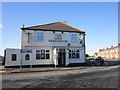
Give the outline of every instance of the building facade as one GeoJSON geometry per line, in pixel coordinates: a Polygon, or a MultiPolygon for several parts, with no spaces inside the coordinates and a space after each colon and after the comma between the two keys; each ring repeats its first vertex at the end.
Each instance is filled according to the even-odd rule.
{"type": "Polygon", "coordinates": [[[83,31],[70,26],[65,22],[57,22],[48,24],[34,26],[28,27],[24,27],[24,24],[23,27],[20,29],[22,30],[21,49],[11,49],[9,48],[5,50],[5,66],[12,66],[37,65],[52,65],[63,66],[67,66],[71,64],[78,64],[85,63],[85,32],[83,31]]]}
{"type": "Polygon", "coordinates": [[[96,56],[100,56],[107,60],[120,60],[120,50],[119,50],[120,48],[120,44],[117,45],[119,46],[112,46],[109,48],[103,49],[99,49],[99,52],[95,53],[96,56]]]}

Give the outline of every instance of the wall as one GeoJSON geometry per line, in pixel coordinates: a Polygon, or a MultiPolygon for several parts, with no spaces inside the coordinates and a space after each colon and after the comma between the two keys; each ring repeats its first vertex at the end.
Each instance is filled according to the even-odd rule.
{"type": "Polygon", "coordinates": [[[6,49],[6,55],[5,62],[5,66],[17,66],[21,64],[21,50],[19,49],[6,49]],[[12,61],[11,58],[12,58],[12,54],[17,54],[17,60],[16,61],[12,61]]]}
{"type": "Polygon", "coordinates": [[[69,63],[85,63],[85,59],[84,50],[83,48],[71,48],[72,51],[72,49],[76,49],[80,50],[80,54],[79,52],[80,58],[78,59],[73,59],[67,58],[69,59],[69,63]]]}
{"type": "Polygon", "coordinates": [[[97,56],[101,56],[102,57],[105,59],[110,60],[117,60],[119,57],[119,52],[118,48],[120,47],[116,46],[114,47],[110,47],[112,48],[102,50],[96,53],[97,56]]]}
{"type": "MultiPolygon", "coordinates": [[[[21,50],[19,49],[6,49],[6,61],[5,66],[11,66],[22,65],[20,64],[25,65],[47,65],[54,64],[54,59],[53,61],[54,54],[53,52],[54,48],[61,49],[59,48],[66,49],[66,65],[70,63],[84,63],[85,61],[85,56],[84,52],[85,54],[84,47],[84,39],[83,37],[82,42],[80,45],[80,40],[78,38],[80,38],[82,35],[84,38],[84,34],[76,33],[75,34],[77,35],[77,41],[71,41],[71,36],[72,32],[55,32],[55,33],[52,31],[42,31],[24,30],[26,31],[22,31],[21,48],[23,50],[24,48],[24,50],[28,49],[32,50],[32,53],[26,53],[28,52],[21,53],[21,50]],[[40,49],[50,50],[50,59],[36,60],[36,50],[42,50],[40,49]],[[68,53],[68,49],[79,49],[80,51],[80,58],[78,59],[69,59],[68,53]],[[60,34],[62,36],[62,40],[66,40],[69,42],[49,42],[49,40],[54,40],[55,34],[60,34]],[[36,41],[36,32],[44,32],[44,41],[36,41]],[[11,55],[13,54],[17,54],[17,61],[12,61],[11,59],[11,55]],[[30,55],[30,60],[25,60],[25,55],[28,54],[30,55]],[[31,33],[29,37],[29,44],[28,41],[28,34],[27,34],[28,32],[31,33]],[[68,43],[70,43],[70,46],[68,46],[68,43]]],[[[57,64],[59,63],[56,60],[57,64]]]]}
{"type": "MultiPolygon", "coordinates": [[[[53,33],[53,31],[44,31],[46,32],[42,31],[38,31],[28,30],[30,31],[26,30],[24,31],[22,31],[22,48],[26,46],[68,46],[68,43],[70,43],[70,46],[82,46],[82,44],[80,44],[80,40],[78,38],[80,38],[80,36],[83,36],[84,38],[84,34],[81,34],[81,35],[78,33],[76,33],[78,37],[77,37],[77,41],[76,42],[72,42],[71,39],[70,35],[73,33],[69,32],[71,33],[67,32],[64,32],[62,35],[62,32],[57,32],[53,33]],[[63,40],[67,40],[69,42],[50,42],[47,40],[54,40],[55,34],[61,34],[63,40]],[[36,41],[36,32],[44,32],[44,41],[36,41]],[[30,42],[28,44],[28,35],[25,33],[29,33],[27,32],[31,33],[29,40],[30,38],[30,42]]],[[[84,43],[84,39],[82,39],[83,45],[84,43]]]]}
{"type": "MultiPolygon", "coordinates": [[[[33,48],[29,47],[26,47],[26,49],[32,49],[32,53],[30,54],[31,56],[31,61],[27,60],[25,60],[25,57],[24,59],[26,53],[22,53],[22,61],[23,63],[21,64],[26,65],[30,65],[28,64],[37,65],[45,65],[54,64],[55,63],[54,60],[54,52],[53,54],[54,47],[31,47],[33,48]],[[36,50],[42,50],[40,49],[49,50],[50,50],[50,59],[38,60],[36,60],[36,50]]],[[[70,63],[84,63],[85,61],[84,52],[84,48],[68,48],[71,49],[76,49],[80,50],[80,58],[78,59],[69,59],[68,53],[68,49],[64,48],[61,49],[66,49],[66,65],[70,63]]],[[[58,65],[58,61],[56,60],[57,65],[58,65]]],[[[55,47],[58,49],[59,49],[59,47],[55,47]]]]}
{"type": "MultiPolygon", "coordinates": [[[[53,64],[52,56],[52,52],[51,48],[46,48],[40,47],[42,48],[36,47],[38,48],[32,48],[32,49],[32,53],[22,53],[22,65],[46,65],[53,64]],[[36,59],[36,50],[42,50],[40,49],[50,50],[50,59],[44,59],[42,60],[43,59],[37,60],[36,59]],[[28,54],[31,56],[30,59],[31,60],[25,60],[25,55],[28,54]]],[[[31,48],[25,48],[27,49],[31,49],[31,48]]]]}
{"type": "MultiPolygon", "coordinates": [[[[60,49],[58,48],[67,49],[65,50],[70,49],[80,49],[80,58],[78,59],[69,59],[68,57],[68,53],[66,53],[66,64],[73,63],[84,63],[85,61],[84,43],[85,45],[84,39],[85,37],[83,33],[79,34],[81,33],[69,32],[62,32],[64,33],[60,32],[46,31],[40,31],[28,30],[24,30],[26,31],[22,31],[22,47],[20,48],[25,49],[31,49],[33,50],[31,59],[33,60],[31,61],[33,65],[38,64],[54,64],[53,55],[54,57],[53,50],[55,48],[57,48],[60,49]],[[47,49],[51,50],[50,59],[51,60],[36,60],[36,50],[40,50],[38,49],[47,49]],[[66,40],[69,42],[49,42],[49,40],[54,40],[55,34],[60,34],[62,36],[62,40],[66,40]],[[36,41],[36,32],[44,32],[44,41],[36,41]],[[77,41],[71,41],[71,34],[75,34],[77,35],[77,41]],[[28,34],[25,33],[29,33],[27,32],[31,33],[29,39],[30,42],[28,44],[28,34]],[[83,42],[80,45],[80,40],[78,38],[81,38],[82,35],[83,37],[81,41],[83,42]],[[70,43],[70,46],[68,46],[68,43],[70,43]]],[[[24,66],[25,65],[26,65],[30,63],[30,61],[23,60],[25,59],[23,58],[22,58],[24,66]]],[[[24,57],[24,54],[23,55],[24,57]]]]}

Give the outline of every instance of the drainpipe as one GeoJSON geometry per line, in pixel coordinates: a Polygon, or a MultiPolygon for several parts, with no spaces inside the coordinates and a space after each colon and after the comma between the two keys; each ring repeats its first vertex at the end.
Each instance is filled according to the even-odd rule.
{"type": "Polygon", "coordinates": [[[54,48],[53,53],[53,61],[54,59],[55,69],[56,67],[56,66],[57,54],[56,48],[54,48]]]}
{"type": "Polygon", "coordinates": [[[21,57],[20,68],[21,71],[22,67],[22,59],[23,55],[22,57],[23,52],[22,54],[22,48],[21,51],[21,57]]]}
{"type": "Polygon", "coordinates": [[[84,53],[85,57],[84,55],[85,61],[86,64],[86,49],[85,40],[85,36],[86,34],[84,32],[84,53]]]}

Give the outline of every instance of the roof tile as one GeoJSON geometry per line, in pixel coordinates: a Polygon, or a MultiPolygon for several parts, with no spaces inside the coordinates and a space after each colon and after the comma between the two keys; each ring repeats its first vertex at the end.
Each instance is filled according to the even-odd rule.
{"type": "Polygon", "coordinates": [[[64,22],[54,22],[56,23],[51,23],[47,24],[34,26],[21,28],[23,30],[43,30],[56,31],[63,31],[76,32],[85,32],[83,31],[78,29],[63,23],[64,22]]]}

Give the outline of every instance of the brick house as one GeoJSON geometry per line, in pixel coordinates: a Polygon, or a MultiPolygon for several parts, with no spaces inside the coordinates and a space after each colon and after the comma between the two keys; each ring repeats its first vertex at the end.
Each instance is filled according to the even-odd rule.
{"type": "Polygon", "coordinates": [[[109,49],[108,47],[105,49],[99,49],[99,52],[97,52],[96,51],[95,56],[100,56],[104,58],[104,59],[115,60],[120,60],[120,50],[119,50],[120,48],[120,44],[116,45],[118,46],[111,46],[109,49]]]}

